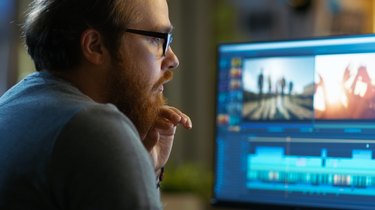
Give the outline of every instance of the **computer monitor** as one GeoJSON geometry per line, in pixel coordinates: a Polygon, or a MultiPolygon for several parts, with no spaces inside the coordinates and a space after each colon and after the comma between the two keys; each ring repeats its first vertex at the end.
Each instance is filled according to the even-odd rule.
{"type": "Polygon", "coordinates": [[[252,207],[256,209],[269,209],[275,206],[279,208],[366,209],[375,209],[375,35],[356,35],[281,41],[221,44],[218,47],[216,111],[215,158],[215,175],[213,191],[213,201],[215,205],[252,207]]]}

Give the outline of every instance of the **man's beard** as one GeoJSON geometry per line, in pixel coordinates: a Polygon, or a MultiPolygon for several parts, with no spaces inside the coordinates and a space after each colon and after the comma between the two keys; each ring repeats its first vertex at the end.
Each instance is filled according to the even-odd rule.
{"type": "Polygon", "coordinates": [[[157,91],[160,86],[167,81],[171,80],[173,76],[173,72],[167,70],[162,77],[155,83],[150,92],[150,88],[148,85],[148,81],[144,80],[149,77],[142,74],[143,71],[138,67],[134,65],[128,65],[125,67],[121,66],[124,64],[115,64],[111,70],[111,74],[109,80],[109,90],[110,102],[112,103],[133,122],[139,133],[142,136],[146,135],[149,130],[154,124],[158,116],[161,107],[166,104],[166,100],[161,92],[157,91]]]}

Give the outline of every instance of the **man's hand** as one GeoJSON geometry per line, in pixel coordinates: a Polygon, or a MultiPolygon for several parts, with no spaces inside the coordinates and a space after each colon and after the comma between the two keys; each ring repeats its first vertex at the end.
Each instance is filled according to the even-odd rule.
{"type": "Polygon", "coordinates": [[[157,171],[166,164],[169,158],[172,148],[176,127],[179,123],[183,126],[188,129],[192,129],[192,123],[189,117],[176,108],[169,106],[163,106],[160,111],[157,119],[154,125],[143,139],[143,143],[148,151],[149,151],[154,162],[155,171],[157,171]]]}

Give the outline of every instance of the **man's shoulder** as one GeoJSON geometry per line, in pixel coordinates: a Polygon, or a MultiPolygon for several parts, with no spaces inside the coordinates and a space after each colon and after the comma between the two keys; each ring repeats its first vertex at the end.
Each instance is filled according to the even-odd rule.
{"type": "MultiPolygon", "coordinates": [[[[79,129],[87,129],[92,130],[96,127],[101,128],[96,131],[117,130],[115,129],[122,130],[138,133],[134,125],[128,117],[121,112],[112,104],[105,104],[94,103],[84,106],[76,113],[74,115],[68,122],[72,128],[79,129]]],[[[112,131],[116,134],[118,132],[112,131]]]]}
{"type": "Polygon", "coordinates": [[[13,106],[16,104],[25,108],[29,107],[32,108],[38,108],[33,106],[40,106],[49,107],[54,104],[58,104],[60,108],[61,107],[65,107],[61,105],[78,105],[82,103],[89,103],[94,101],[81,92],[78,89],[68,82],[53,75],[47,72],[34,72],[23,79],[7,91],[0,99],[0,107],[13,106]]]}

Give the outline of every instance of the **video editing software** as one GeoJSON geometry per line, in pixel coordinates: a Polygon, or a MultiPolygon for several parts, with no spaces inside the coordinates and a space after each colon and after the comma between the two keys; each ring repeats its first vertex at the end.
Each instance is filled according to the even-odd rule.
{"type": "Polygon", "coordinates": [[[217,95],[216,107],[215,172],[214,199],[215,203],[226,203],[263,206],[304,207],[342,209],[375,209],[375,39],[375,35],[358,35],[283,41],[222,44],[218,46],[217,95]]]}

